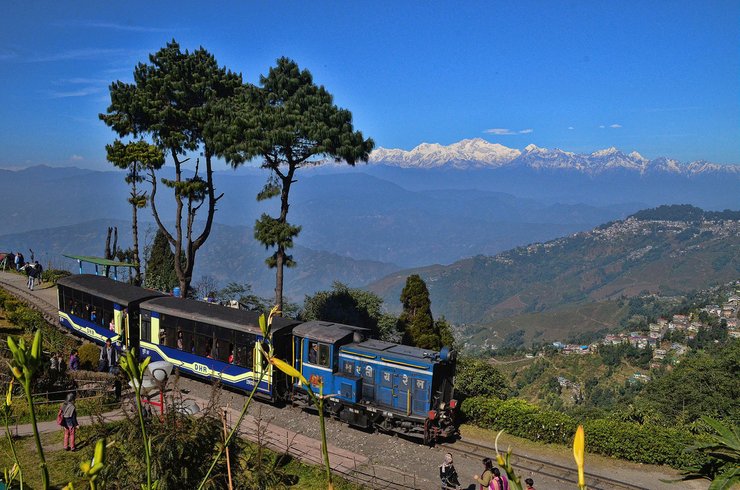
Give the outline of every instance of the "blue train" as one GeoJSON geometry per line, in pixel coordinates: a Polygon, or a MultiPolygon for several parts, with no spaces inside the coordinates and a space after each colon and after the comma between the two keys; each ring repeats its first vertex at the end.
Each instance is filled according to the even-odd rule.
{"type": "Polygon", "coordinates": [[[455,415],[457,402],[454,398],[453,378],[455,370],[455,354],[445,347],[439,352],[367,338],[368,330],[359,327],[320,321],[303,322],[275,317],[272,327],[272,342],[276,357],[291,361],[310,383],[308,388],[265,363],[257,344],[263,341],[258,321],[259,313],[191,300],[176,298],[95,275],[75,275],[58,280],[59,315],[61,324],[78,335],[101,344],[110,339],[122,349],[134,349],[141,356],[171,362],[183,374],[206,380],[218,379],[224,386],[243,391],[252,391],[255,382],[262,379],[255,393],[264,400],[299,404],[307,407],[311,404],[307,389],[328,396],[325,408],[331,415],[353,426],[398,433],[430,443],[456,435],[455,415]]]}

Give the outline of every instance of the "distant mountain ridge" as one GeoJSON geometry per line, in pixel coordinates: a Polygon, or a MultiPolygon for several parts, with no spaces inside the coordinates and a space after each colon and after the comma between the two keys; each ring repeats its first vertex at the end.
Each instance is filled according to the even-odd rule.
{"type": "Polygon", "coordinates": [[[686,163],[664,157],[648,160],[636,151],[626,154],[614,147],[596,151],[589,154],[581,154],[555,149],[540,148],[533,144],[529,145],[522,151],[487,141],[481,138],[463,140],[446,146],[434,143],[423,143],[411,150],[391,149],[379,148],[372,152],[369,162],[409,168],[436,168],[443,167],[460,169],[481,168],[524,167],[535,169],[551,169],[572,170],[594,175],[620,169],[641,174],[660,172],[690,176],[709,173],[726,173],[740,175],[740,166],[715,164],[702,160],[686,163]]]}

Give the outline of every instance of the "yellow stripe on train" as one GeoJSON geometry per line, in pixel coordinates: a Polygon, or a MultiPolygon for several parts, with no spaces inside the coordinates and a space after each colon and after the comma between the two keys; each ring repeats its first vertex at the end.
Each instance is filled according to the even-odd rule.
{"type": "MultiPolygon", "coordinates": [[[[217,377],[230,382],[236,383],[250,379],[253,381],[259,379],[258,375],[251,371],[238,375],[231,375],[213,370],[202,364],[198,363],[189,363],[169,356],[162,351],[157,344],[141,341],[140,343],[141,347],[157,352],[164,360],[176,366],[190,370],[198,374],[217,377]]],[[[272,382],[272,366],[270,365],[262,381],[270,385],[272,382]]]]}
{"type": "Polygon", "coordinates": [[[115,335],[111,337],[107,337],[98,333],[96,330],[90,327],[82,326],[73,321],[69,315],[65,313],[60,311],[59,314],[60,318],[66,319],[68,323],[72,326],[74,330],[85,336],[99,341],[102,343],[109,339],[113,342],[119,341],[120,335],[115,335]]]}

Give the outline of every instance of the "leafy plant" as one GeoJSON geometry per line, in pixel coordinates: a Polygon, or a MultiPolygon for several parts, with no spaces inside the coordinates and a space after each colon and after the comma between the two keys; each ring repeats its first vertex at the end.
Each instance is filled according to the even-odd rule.
{"type": "Polygon", "coordinates": [[[152,483],[151,444],[151,437],[148,438],[144,420],[141,395],[142,381],[146,368],[151,361],[151,357],[147,357],[140,364],[129,349],[125,357],[121,357],[119,362],[122,370],[130,380],[134,388],[136,405],[138,415],[144,444],[144,451],[146,466],[147,485],[143,488],[147,490],[156,490],[157,486],[157,482],[152,483]]]}
{"type": "Polygon", "coordinates": [[[7,390],[5,402],[0,407],[0,411],[2,411],[5,425],[5,430],[14,463],[13,467],[9,470],[4,468],[4,482],[9,489],[17,476],[19,478],[20,488],[23,489],[23,475],[13,439],[9,426],[10,426],[10,417],[12,401],[13,381],[12,377],[7,390]]]}
{"type": "Polygon", "coordinates": [[[709,441],[700,443],[690,448],[690,450],[702,453],[715,458],[702,465],[695,465],[685,469],[683,480],[700,479],[707,479],[712,481],[709,490],[723,490],[733,488],[740,483],[740,437],[737,426],[729,424],[726,425],[714,419],[705,416],[700,419],[716,433],[708,435],[709,441]]]}
{"type": "Polygon", "coordinates": [[[32,397],[31,388],[31,384],[34,374],[39,368],[42,362],[41,353],[42,337],[41,330],[36,330],[32,344],[29,349],[22,337],[17,344],[11,337],[7,337],[7,343],[12,354],[13,360],[8,363],[13,376],[21,385],[25,393],[28,404],[36,447],[40,462],[42,485],[42,489],[47,490],[49,487],[49,475],[46,461],[38,430],[32,397]]]}

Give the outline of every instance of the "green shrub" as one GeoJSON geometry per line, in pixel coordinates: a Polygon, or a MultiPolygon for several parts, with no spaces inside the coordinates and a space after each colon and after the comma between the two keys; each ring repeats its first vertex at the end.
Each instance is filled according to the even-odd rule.
{"type": "MultiPolygon", "coordinates": [[[[642,424],[605,419],[597,419],[584,422],[588,450],[591,452],[647,464],[666,464],[678,468],[705,462],[706,458],[698,454],[686,452],[686,448],[696,443],[696,439],[685,429],[664,427],[650,423],[642,424]]],[[[504,430],[510,434],[536,441],[570,445],[578,423],[574,418],[556,411],[542,409],[537,406],[520,399],[500,400],[494,398],[474,397],[464,401],[461,406],[461,412],[468,421],[485,428],[496,430],[504,430]]]]}
{"type": "Polygon", "coordinates": [[[486,360],[463,357],[458,361],[455,379],[455,391],[464,397],[485,396],[490,396],[502,399],[506,399],[510,391],[508,384],[498,369],[486,360]]]}
{"type": "Polygon", "coordinates": [[[48,282],[53,284],[57,283],[58,279],[71,275],[70,271],[55,269],[51,269],[47,270],[44,270],[42,274],[42,278],[44,282],[48,282]]]}
{"type": "Polygon", "coordinates": [[[85,343],[79,348],[78,353],[80,361],[80,369],[85,370],[97,370],[98,362],[100,358],[100,348],[96,344],[90,343],[85,343]]]}

